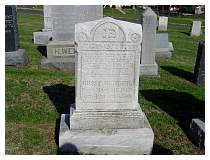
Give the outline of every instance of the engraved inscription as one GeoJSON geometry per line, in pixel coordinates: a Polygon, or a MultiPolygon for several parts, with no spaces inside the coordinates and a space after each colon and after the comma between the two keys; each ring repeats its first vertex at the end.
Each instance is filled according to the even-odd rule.
{"type": "Polygon", "coordinates": [[[75,55],[74,54],[74,47],[62,47],[58,48],[53,48],[53,52],[52,50],[53,56],[59,57],[58,56],[66,57],[65,56],[75,55]]]}

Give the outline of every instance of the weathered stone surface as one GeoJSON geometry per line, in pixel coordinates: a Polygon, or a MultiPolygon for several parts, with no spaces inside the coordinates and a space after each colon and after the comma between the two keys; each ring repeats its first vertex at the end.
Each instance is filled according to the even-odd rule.
{"type": "Polygon", "coordinates": [[[201,21],[193,21],[190,34],[192,36],[200,36],[201,34],[201,21]]]}
{"type": "Polygon", "coordinates": [[[33,34],[34,40],[34,44],[43,45],[47,45],[50,41],[52,37],[52,32],[50,31],[47,32],[47,31],[43,32],[34,32],[33,34]]]}
{"type": "Polygon", "coordinates": [[[73,43],[69,41],[53,41],[47,44],[47,58],[45,57],[42,58],[41,63],[40,63],[42,67],[48,68],[55,69],[72,72],[74,73],[75,71],[75,48],[73,43]]]}
{"type": "Polygon", "coordinates": [[[196,62],[194,70],[194,75],[196,84],[199,85],[205,85],[205,41],[200,41],[199,44],[197,54],[196,62]]]}
{"type": "Polygon", "coordinates": [[[103,13],[102,6],[98,5],[90,5],[86,6],[82,5],[74,6],[76,5],[53,5],[51,9],[52,9],[51,16],[52,14],[53,20],[53,40],[60,41],[70,41],[74,42],[75,24],[78,23],[95,20],[99,19],[103,17],[103,13]]]}
{"type": "Polygon", "coordinates": [[[17,51],[7,52],[5,52],[5,65],[10,66],[15,66],[20,67],[26,65],[28,63],[28,59],[27,57],[24,49],[18,49],[17,51]]]}
{"type": "Polygon", "coordinates": [[[107,17],[102,19],[94,21],[76,24],[75,29],[76,57],[76,110],[70,118],[70,129],[65,127],[65,114],[61,122],[61,126],[59,140],[59,145],[61,150],[66,151],[71,150],[72,147],[80,152],[91,154],[149,154],[152,149],[154,137],[153,131],[149,125],[147,120],[138,103],[139,70],[140,66],[140,56],[142,36],[142,32],[141,25],[117,20],[107,17]]]}
{"type": "Polygon", "coordinates": [[[28,60],[24,49],[18,49],[19,47],[18,27],[17,24],[17,15],[16,6],[11,6],[7,5],[9,6],[5,6],[5,65],[14,66],[22,66],[27,64],[28,60]]]}
{"type": "MultiPolygon", "coordinates": [[[[48,41],[47,47],[47,60],[44,56],[41,62],[41,66],[48,68],[54,68],[66,71],[70,71],[71,72],[75,70],[74,64],[75,64],[74,60],[75,58],[74,51],[73,53],[74,47],[74,43],[75,25],[76,23],[99,19],[103,17],[102,10],[102,6],[96,5],[81,6],[65,5],[67,6],[61,5],[57,5],[53,6],[50,6],[49,17],[51,17],[48,26],[50,26],[50,23],[52,20],[52,41],[48,41]]],[[[40,44],[45,44],[47,41],[46,33],[44,36],[42,34],[42,38],[39,43],[40,44]]],[[[49,37],[48,35],[48,39],[51,38],[51,33],[49,37]]]]}
{"type": "Polygon", "coordinates": [[[168,23],[168,17],[162,16],[159,17],[158,30],[161,31],[167,31],[168,23]]]}
{"type": "Polygon", "coordinates": [[[51,39],[52,41],[52,31],[53,23],[52,10],[52,6],[50,5],[44,5],[44,29],[43,27],[42,32],[34,32],[33,34],[34,44],[41,45],[47,45],[50,41],[51,39]]]}
{"type": "Polygon", "coordinates": [[[204,119],[192,119],[192,121],[190,125],[190,133],[193,140],[197,145],[201,147],[205,147],[205,123],[204,119]]]}
{"type": "Polygon", "coordinates": [[[60,129],[59,138],[59,147],[61,152],[75,154],[81,153],[84,154],[93,154],[100,155],[104,154],[119,155],[134,155],[147,154],[151,154],[153,145],[154,134],[150,125],[145,115],[144,124],[144,128],[130,129],[104,129],[98,130],[96,127],[95,130],[69,130],[69,115],[62,114],[61,117],[60,129]]]}
{"type": "Polygon", "coordinates": [[[5,50],[6,52],[10,52],[18,50],[19,44],[18,32],[17,19],[17,15],[16,6],[5,6],[5,50]]]}
{"type": "Polygon", "coordinates": [[[171,54],[169,46],[168,37],[168,33],[159,33],[157,34],[156,35],[156,51],[155,49],[156,53],[156,57],[166,58],[170,58],[172,54],[171,54]]]}
{"type": "Polygon", "coordinates": [[[47,32],[52,31],[53,25],[52,9],[52,6],[50,5],[44,5],[44,28],[42,30],[43,32],[47,32]]]}
{"type": "Polygon", "coordinates": [[[147,8],[143,14],[142,17],[143,36],[142,47],[140,70],[140,76],[159,76],[158,71],[157,63],[155,61],[155,56],[156,38],[156,32],[157,20],[157,16],[153,11],[151,8],[147,8]]]}

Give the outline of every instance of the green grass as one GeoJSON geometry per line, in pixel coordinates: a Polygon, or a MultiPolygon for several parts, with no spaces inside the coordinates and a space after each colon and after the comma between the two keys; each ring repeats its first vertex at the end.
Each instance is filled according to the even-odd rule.
{"type": "MultiPolygon", "coordinates": [[[[26,49],[29,60],[29,64],[23,68],[6,67],[6,154],[57,154],[57,132],[59,114],[73,102],[74,92],[74,75],[69,73],[60,71],[43,69],[38,66],[42,56],[32,41],[33,32],[42,29],[43,17],[40,15],[18,14],[18,21],[20,37],[20,47],[26,49]]],[[[203,154],[204,150],[200,149],[191,142],[188,137],[188,132],[189,122],[193,116],[202,116],[204,113],[204,102],[205,98],[204,91],[204,87],[195,85],[192,80],[197,51],[197,47],[199,40],[204,38],[204,34],[202,37],[190,37],[187,33],[188,31],[186,27],[175,27],[169,25],[168,34],[169,32],[169,38],[173,43],[175,51],[170,59],[157,59],[160,76],[159,78],[141,78],[140,83],[139,102],[149,121],[153,129],[155,135],[154,150],[154,154],[203,154]]],[[[114,9],[112,17],[121,17],[135,20],[139,17],[131,10],[125,11],[129,14],[123,15],[114,9]]],[[[170,17],[168,22],[185,23],[179,18],[174,18],[170,17]]],[[[107,16],[111,14],[109,9],[105,9],[103,13],[107,16]]]]}

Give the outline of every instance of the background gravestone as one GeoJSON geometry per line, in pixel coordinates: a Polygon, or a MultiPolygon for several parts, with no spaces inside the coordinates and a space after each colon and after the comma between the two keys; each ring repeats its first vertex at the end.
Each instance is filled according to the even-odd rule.
{"type": "Polygon", "coordinates": [[[52,41],[47,44],[47,57],[43,57],[41,61],[41,66],[49,68],[53,68],[66,71],[73,72],[75,71],[75,61],[74,46],[74,42],[75,24],[78,23],[92,20],[96,20],[102,18],[103,16],[103,10],[102,6],[96,5],[81,6],[65,5],[54,5],[56,6],[51,6],[51,14],[53,22],[52,33],[52,41]]]}
{"type": "Polygon", "coordinates": [[[168,23],[168,17],[162,16],[160,16],[159,19],[158,27],[158,31],[167,31],[168,23]]]}
{"type": "Polygon", "coordinates": [[[17,19],[17,15],[16,6],[11,6],[7,5],[9,6],[5,6],[5,64],[8,65],[15,66],[19,66],[26,65],[28,61],[24,49],[19,49],[19,41],[18,32],[17,19]]]}
{"type": "Polygon", "coordinates": [[[33,33],[34,44],[43,45],[47,45],[52,37],[52,27],[53,23],[52,12],[52,6],[50,5],[45,5],[43,6],[44,18],[44,29],[43,27],[42,31],[36,32],[33,33]]]}
{"type": "Polygon", "coordinates": [[[107,17],[100,20],[76,24],[75,35],[75,40],[77,45],[76,66],[76,110],[70,118],[70,130],[66,122],[70,115],[62,115],[60,127],[59,146],[62,151],[72,152],[76,149],[85,154],[150,154],[152,150],[154,135],[152,130],[146,117],[142,111],[138,103],[138,96],[140,55],[142,36],[142,32],[141,25],[113,19],[107,17]]]}
{"type": "Polygon", "coordinates": [[[168,33],[157,33],[156,36],[156,57],[166,58],[170,58],[171,57],[171,53],[170,46],[168,39],[168,33]]]}
{"type": "Polygon", "coordinates": [[[200,41],[199,44],[197,54],[196,62],[194,70],[194,75],[196,84],[199,85],[205,85],[205,41],[200,41]]]}
{"type": "Polygon", "coordinates": [[[50,5],[45,5],[43,6],[44,12],[44,27],[43,31],[52,31],[53,24],[52,15],[52,6],[50,5]]]}
{"type": "Polygon", "coordinates": [[[143,30],[142,35],[143,33],[142,48],[140,67],[140,76],[159,76],[158,71],[158,66],[155,60],[155,56],[156,40],[156,32],[157,20],[157,16],[153,11],[152,9],[148,7],[143,13],[142,16],[142,26],[143,30]]]}
{"type": "Polygon", "coordinates": [[[190,34],[192,36],[200,36],[201,34],[201,21],[193,21],[190,34]]]}

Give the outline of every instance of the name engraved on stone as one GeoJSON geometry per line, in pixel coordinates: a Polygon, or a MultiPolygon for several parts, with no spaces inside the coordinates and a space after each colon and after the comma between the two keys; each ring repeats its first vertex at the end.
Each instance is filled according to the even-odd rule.
{"type": "Polygon", "coordinates": [[[14,25],[13,15],[6,15],[5,18],[5,32],[7,33],[11,33],[12,31],[13,29],[15,33],[16,31],[16,25],[14,25]]]}
{"type": "Polygon", "coordinates": [[[58,48],[53,48],[52,50],[53,56],[58,57],[64,57],[72,55],[74,55],[74,47],[60,47],[58,48]]]}

